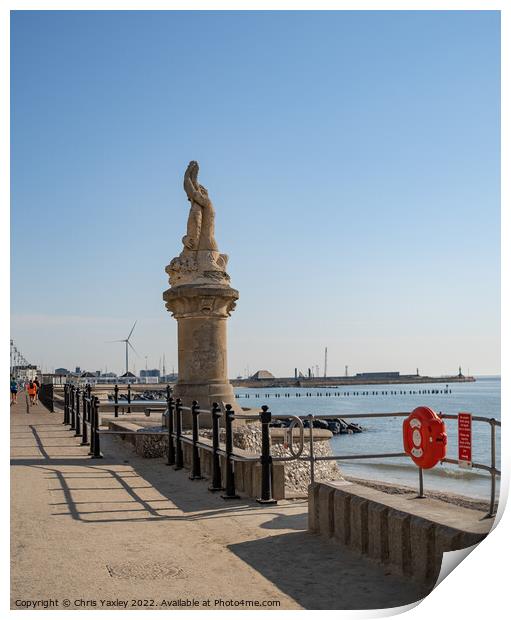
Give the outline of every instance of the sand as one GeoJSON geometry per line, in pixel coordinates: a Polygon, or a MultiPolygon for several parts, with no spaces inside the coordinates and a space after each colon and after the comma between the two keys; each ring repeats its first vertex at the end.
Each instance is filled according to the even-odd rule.
{"type": "MultiPolygon", "coordinates": [[[[443,501],[452,504],[466,508],[479,511],[488,511],[489,505],[489,501],[468,497],[447,492],[428,490],[424,491],[425,496],[443,501]]],[[[376,489],[386,493],[403,495],[416,496],[418,492],[417,488],[405,486],[400,486],[393,484],[374,480],[362,479],[353,477],[343,476],[346,480],[376,489]]],[[[499,505],[496,502],[496,507],[499,505]]]]}

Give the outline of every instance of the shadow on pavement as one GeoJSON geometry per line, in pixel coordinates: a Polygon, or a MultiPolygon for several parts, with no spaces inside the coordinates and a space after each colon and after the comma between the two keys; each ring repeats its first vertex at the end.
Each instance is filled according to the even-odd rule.
{"type": "Polygon", "coordinates": [[[341,546],[306,532],[292,532],[236,544],[228,545],[229,550],[265,577],[306,609],[344,609],[348,610],[389,608],[405,605],[416,602],[428,594],[430,590],[410,582],[409,587],[404,587],[403,580],[383,571],[381,567],[361,560],[360,556],[341,546]]]}

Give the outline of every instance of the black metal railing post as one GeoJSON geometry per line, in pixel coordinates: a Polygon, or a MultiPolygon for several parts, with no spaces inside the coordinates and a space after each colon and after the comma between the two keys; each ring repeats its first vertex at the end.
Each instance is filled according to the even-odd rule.
{"type": "Polygon", "coordinates": [[[235,485],[234,464],[232,459],[233,449],[233,443],[232,424],[234,413],[230,404],[226,404],[225,409],[226,454],[225,483],[225,492],[221,497],[224,499],[239,499],[239,495],[236,494],[235,485]]]}
{"type": "Polygon", "coordinates": [[[79,437],[81,436],[80,403],[80,399],[81,391],[79,387],[78,387],[76,391],[76,401],[75,424],[75,437],[79,437]]]}
{"type": "Polygon", "coordinates": [[[191,410],[192,422],[192,469],[189,478],[192,480],[202,479],[201,471],[200,454],[198,444],[199,412],[200,407],[197,401],[193,400],[191,410]]]}
{"type": "Polygon", "coordinates": [[[69,424],[69,388],[68,384],[64,384],[64,415],[63,424],[65,425],[69,424]]]}
{"type": "Polygon", "coordinates": [[[277,504],[276,500],[272,496],[272,464],[270,434],[270,424],[272,416],[268,406],[264,405],[260,414],[260,418],[262,434],[261,463],[261,497],[257,499],[257,503],[270,504],[277,504]]]}
{"type": "Polygon", "coordinates": [[[114,417],[117,418],[118,416],[118,405],[117,407],[118,400],[118,396],[119,388],[117,384],[116,384],[114,388],[114,401],[116,404],[115,408],[114,409],[114,417]]]}
{"type": "Polygon", "coordinates": [[[71,386],[70,391],[70,407],[71,405],[70,414],[70,429],[68,430],[75,430],[75,390],[74,386],[71,386]]]}
{"type": "Polygon", "coordinates": [[[218,453],[219,445],[219,418],[221,414],[221,410],[217,402],[213,403],[211,412],[212,418],[212,442],[213,446],[212,461],[212,481],[208,489],[209,491],[214,492],[223,490],[221,476],[220,458],[218,453]]]}
{"type": "Polygon", "coordinates": [[[67,424],[67,417],[69,414],[69,412],[67,406],[67,382],[64,386],[64,419],[62,423],[63,424],[67,424]]]}
{"type": "Polygon", "coordinates": [[[93,398],[93,408],[94,426],[93,447],[93,451],[92,458],[102,458],[100,447],[99,421],[99,399],[97,396],[93,398]]]}
{"type": "Polygon", "coordinates": [[[168,432],[168,442],[167,461],[167,465],[170,466],[175,465],[176,459],[173,435],[174,431],[174,400],[171,395],[169,386],[167,386],[167,410],[168,416],[167,420],[168,426],[167,428],[168,432]]]}
{"type": "MultiPolygon", "coordinates": [[[[128,382],[127,395],[127,397],[128,405],[131,403],[131,386],[128,382]]],[[[131,413],[131,408],[128,406],[127,413],[131,413]]],[[[128,380],[129,382],[129,379],[128,380]]]]}
{"type": "Polygon", "coordinates": [[[175,460],[175,465],[174,469],[179,470],[183,468],[183,455],[181,439],[182,423],[182,402],[180,398],[178,398],[175,405],[176,425],[176,440],[175,453],[176,451],[175,460]]]}
{"type": "Polygon", "coordinates": [[[83,392],[82,401],[82,440],[80,445],[89,445],[88,438],[88,390],[90,386],[86,386],[83,392]]]}
{"type": "Polygon", "coordinates": [[[95,414],[95,409],[94,400],[91,396],[89,404],[90,409],[89,413],[90,417],[90,440],[89,455],[92,456],[94,455],[94,445],[96,438],[95,421],[96,423],[94,412],[95,414]]]}

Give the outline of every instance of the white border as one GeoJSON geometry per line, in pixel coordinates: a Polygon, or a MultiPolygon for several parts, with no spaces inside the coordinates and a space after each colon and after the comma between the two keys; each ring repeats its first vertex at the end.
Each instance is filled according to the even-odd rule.
{"type": "MultiPolygon", "coordinates": [[[[0,229],[0,243],[5,252],[9,252],[9,188],[10,168],[9,97],[9,11],[16,10],[274,10],[500,10],[502,22],[502,161],[502,317],[508,317],[508,321],[502,321],[502,410],[503,414],[502,445],[506,447],[508,434],[506,428],[510,403],[508,380],[509,372],[510,303],[509,234],[511,227],[509,208],[509,112],[511,104],[509,94],[509,63],[510,10],[504,2],[485,2],[480,0],[408,1],[383,1],[293,2],[280,0],[251,2],[175,1],[98,1],[7,1],[0,8],[1,21],[0,42],[2,51],[1,76],[4,86],[1,104],[2,133],[4,137],[1,160],[0,183],[2,190],[2,225],[0,229]]],[[[409,618],[426,618],[445,616],[486,617],[492,615],[501,616],[500,609],[506,609],[508,583],[507,574],[510,522],[509,511],[502,516],[503,500],[499,510],[500,524],[484,543],[480,545],[419,605],[399,609],[352,612],[342,611],[322,611],[321,615],[346,618],[366,618],[381,617],[405,612],[409,618]]],[[[502,455],[503,476],[501,485],[503,497],[507,498],[509,483],[509,457],[504,449],[502,455]]],[[[2,539],[5,544],[2,567],[5,569],[8,561],[8,515],[4,509],[3,516],[2,539]]],[[[5,610],[9,610],[9,597],[8,568],[2,572],[2,602],[5,610]]],[[[250,612],[250,618],[287,617],[298,612],[284,611],[255,612],[250,612]]],[[[7,348],[8,309],[3,306],[2,341],[7,348]]],[[[137,612],[136,617],[151,617],[170,614],[163,611],[137,612]]],[[[102,613],[95,611],[79,611],[80,618],[100,618],[102,613]]],[[[188,611],[184,612],[172,612],[172,617],[191,617],[205,612],[188,611]]],[[[207,611],[207,617],[225,620],[225,612],[207,611]]],[[[125,618],[125,612],[112,611],[107,614],[108,618],[125,618]]],[[[24,618],[40,612],[32,611],[8,611],[14,615],[22,612],[24,618]]],[[[8,487],[7,466],[3,470],[4,492],[8,487]]],[[[5,270],[2,274],[3,291],[9,289],[5,270]]],[[[302,616],[316,617],[319,612],[303,611],[302,616]]],[[[233,617],[246,612],[231,612],[228,617],[233,617]]],[[[2,374],[6,384],[7,368],[2,374]]],[[[66,617],[76,612],[67,611],[66,617]]],[[[9,257],[3,264],[9,264],[9,257]]]]}

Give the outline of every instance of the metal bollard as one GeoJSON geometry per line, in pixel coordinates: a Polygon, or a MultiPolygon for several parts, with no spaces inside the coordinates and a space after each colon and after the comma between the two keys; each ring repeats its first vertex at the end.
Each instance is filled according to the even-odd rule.
{"type": "Polygon", "coordinates": [[[198,442],[199,408],[200,408],[198,402],[194,400],[192,403],[191,413],[192,417],[192,470],[189,477],[192,480],[202,479],[201,471],[200,456],[198,442]]]}
{"type": "Polygon", "coordinates": [[[233,447],[232,434],[232,421],[234,416],[234,412],[232,412],[232,406],[229,404],[225,406],[225,419],[226,441],[226,458],[225,481],[225,492],[221,497],[224,499],[239,499],[239,495],[236,494],[235,489],[234,464],[232,460],[233,447]]]}
{"type": "Polygon", "coordinates": [[[75,437],[80,437],[81,435],[80,412],[80,398],[81,390],[77,387],[76,394],[76,401],[75,424],[75,437]]]}
{"type": "Polygon", "coordinates": [[[212,462],[212,480],[211,484],[208,488],[209,491],[214,492],[223,490],[221,476],[220,458],[218,453],[219,445],[219,417],[221,414],[221,410],[217,402],[213,403],[211,412],[212,418],[212,441],[213,445],[212,462]]]}
{"type": "MultiPolygon", "coordinates": [[[[128,382],[127,395],[128,404],[131,403],[131,386],[128,382]]],[[[127,413],[131,413],[131,409],[128,405],[127,413]]]]}
{"type": "Polygon", "coordinates": [[[70,393],[70,403],[71,407],[70,414],[70,429],[68,430],[75,430],[75,390],[74,386],[71,386],[70,393]]]}
{"type": "Polygon", "coordinates": [[[178,398],[176,401],[175,411],[176,417],[176,461],[174,469],[179,470],[183,468],[183,456],[181,440],[182,420],[182,401],[178,398]]]}
{"type": "Polygon", "coordinates": [[[88,418],[88,393],[90,386],[86,386],[86,388],[83,392],[82,403],[82,440],[80,445],[84,446],[85,445],[89,445],[88,438],[88,430],[87,426],[88,418]]]}
{"type": "Polygon", "coordinates": [[[117,418],[118,416],[118,405],[117,407],[118,400],[118,396],[119,388],[117,384],[116,384],[114,388],[114,401],[116,404],[115,408],[114,409],[114,417],[117,418]]]}
{"type": "Polygon", "coordinates": [[[175,464],[175,450],[173,441],[174,423],[174,400],[170,394],[170,389],[167,385],[167,405],[168,419],[167,417],[168,425],[168,442],[167,461],[167,465],[170,466],[175,464]]]}
{"type": "Polygon", "coordinates": [[[91,458],[103,458],[100,449],[99,421],[99,398],[94,396],[93,401],[93,409],[92,413],[94,420],[93,450],[91,458]]]}
{"type": "Polygon", "coordinates": [[[272,417],[271,412],[268,410],[268,406],[264,405],[260,414],[260,418],[262,431],[262,435],[261,468],[261,497],[257,499],[257,503],[268,504],[277,504],[276,500],[272,496],[272,459],[270,451],[270,429],[269,425],[272,417]]]}

